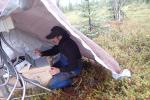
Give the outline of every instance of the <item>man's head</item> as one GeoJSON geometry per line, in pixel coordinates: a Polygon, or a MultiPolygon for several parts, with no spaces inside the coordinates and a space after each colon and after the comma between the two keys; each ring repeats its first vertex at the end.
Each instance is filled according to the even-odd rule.
{"type": "Polygon", "coordinates": [[[62,28],[58,26],[54,26],[51,30],[50,34],[45,37],[50,40],[50,41],[56,45],[58,45],[60,41],[63,37],[67,36],[67,31],[62,28]]]}
{"type": "Polygon", "coordinates": [[[58,45],[59,44],[61,39],[62,39],[62,36],[60,35],[58,36],[56,36],[50,39],[50,43],[51,41],[54,45],[58,45]]]}

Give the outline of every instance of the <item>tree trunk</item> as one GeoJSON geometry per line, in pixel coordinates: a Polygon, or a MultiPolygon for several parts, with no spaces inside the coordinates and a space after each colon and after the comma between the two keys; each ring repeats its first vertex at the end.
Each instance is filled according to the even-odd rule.
{"type": "Polygon", "coordinates": [[[89,21],[89,30],[91,31],[92,30],[92,26],[91,17],[91,13],[90,4],[89,0],[87,0],[88,4],[88,9],[89,17],[88,15],[89,19],[88,17],[89,21]]]}
{"type": "Polygon", "coordinates": [[[60,6],[60,0],[56,0],[56,3],[59,8],[60,6]]]}
{"type": "Polygon", "coordinates": [[[125,3],[126,0],[113,0],[112,4],[114,16],[114,20],[118,21],[122,21],[124,18],[124,13],[121,9],[121,8],[125,3]]]}
{"type": "Polygon", "coordinates": [[[69,8],[69,12],[70,11],[73,9],[71,1],[69,0],[69,6],[68,4],[69,8]]]}

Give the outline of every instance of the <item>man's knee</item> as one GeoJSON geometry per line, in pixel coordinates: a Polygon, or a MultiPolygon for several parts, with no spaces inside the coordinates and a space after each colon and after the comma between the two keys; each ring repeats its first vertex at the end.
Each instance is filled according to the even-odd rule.
{"type": "Polygon", "coordinates": [[[72,79],[66,79],[68,80],[64,80],[60,81],[61,80],[57,81],[51,80],[48,85],[48,88],[53,90],[54,89],[58,89],[66,87],[71,85],[72,83],[72,79]]]}
{"type": "Polygon", "coordinates": [[[53,89],[58,82],[59,81],[55,78],[53,78],[49,81],[48,86],[48,88],[51,89],[53,89]]]}

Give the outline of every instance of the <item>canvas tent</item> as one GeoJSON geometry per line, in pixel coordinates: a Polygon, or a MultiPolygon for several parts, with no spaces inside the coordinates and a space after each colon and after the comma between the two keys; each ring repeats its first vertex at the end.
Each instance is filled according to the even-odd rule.
{"type": "MultiPolygon", "coordinates": [[[[20,30],[25,33],[28,34],[37,39],[40,41],[37,45],[39,45],[37,47],[43,43],[47,45],[48,46],[49,44],[45,37],[49,32],[52,27],[56,25],[64,27],[70,34],[72,39],[75,40],[78,45],[83,56],[93,59],[99,63],[104,67],[108,69],[112,72],[115,77],[113,78],[118,78],[122,76],[122,75],[125,76],[121,73],[118,73],[120,69],[118,62],[103,49],[87,37],[83,34],[73,27],[71,25],[65,17],[64,15],[56,5],[54,1],[55,0],[2,0],[4,1],[0,1],[0,5],[1,19],[4,19],[8,17],[6,16],[10,16],[13,21],[14,26],[16,30],[20,30]]],[[[13,33],[14,30],[12,30],[11,29],[10,34],[13,33]]],[[[19,37],[20,41],[21,41],[23,37],[19,37]]],[[[36,48],[36,46],[32,48],[32,49],[36,48]]],[[[34,42],[32,43],[36,43],[38,42],[34,42]]]]}

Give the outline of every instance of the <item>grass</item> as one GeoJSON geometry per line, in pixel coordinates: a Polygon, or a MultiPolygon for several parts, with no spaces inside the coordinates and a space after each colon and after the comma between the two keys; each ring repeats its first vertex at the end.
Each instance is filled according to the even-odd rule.
{"type": "MultiPolygon", "coordinates": [[[[95,86],[88,89],[90,90],[85,91],[83,90],[87,95],[81,99],[84,100],[149,100],[150,98],[150,90],[149,92],[150,86],[150,27],[150,6],[143,4],[133,4],[126,6],[122,9],[126,12],[126,17],[123,23],[114,22],[107,19],[109,15],[110,16],[108,12],[105,7],[102,9],[98,11],[99,19],[100,17],[99,24],[100,31],[98,29],[99,35],[92,39],[94,41],[102,47],[114,57],[119,63],[121,68],[127,68],[131,70],[132,74],[132,75],[131,79],[115,80],[111,78],[110,74],[106,71],[99,69],[100,70],[105,72],[106,73],[104,79],[99,78],[101,79],[95,84],[95,86]],[[106,28],[104,27],[107,26],[106,28]],[[89,91],[91,92],[86,92],[89,91]]],[[[97,74],[97,70],[96,70],[92,73],[94,65],[90,65],[93,66],[88,69],[92,72],[90,73],[89,71],[88,75],[83,74],[83,78],[84,76],[89,80],[95,77],[99,77],[103,76],[101,72],[101,74],[97,74]]],[[[72,22],[73,15],[71,17],[69,16],[68,16],[72,22]]],[[[79,15],[78,18],[80,18],[79,15]]],[[[76,23],[71,23],[74,24],[76,23]]]]}
{"type": "MultiPolygon", "coordinates": [[[[106,20],[99,24],[98,30],[97,32],[99,33],[93,40],[113,56],[118,62],[122,68],[126,68],[130,69],[132,73],[132,77],[131,78],[127,78],[120,80],[115,80],[111,78],[111,73],[99,65],[92,62],[93,61],[86,60],[84,64],[84,69],[81,75],[82,82],[79,84],[78,82],[71,87],[72,91],[72,93],[67,93],[62,90],[58,90],[55,95],[54,93],[53,95],[49,93],[48,92],[46,96],[39,96],[31,98],[31,100],[149,100],[150,98],[150,27],[150,10],[149,6],[142,4],[141,5],[137,4],[133,4],[131,5],[125,6],[123,10],[126,12],[126,19],[121,23],[116,22],[108,20],[106,17],[109,17],[108,12],[106,8],[105,7],[100,11],[99,16],[101,16],[99,22],[100,22],[104,19],[107,19],[106,20]]],[[[78,11],[73,11],[71,12],[67,12],[66,15],[73,25],[80,27],[81,23],[84,18],[80,17],[78,11]]],[[[32,93],[36,91],[31,92],[32,93]]]]}

